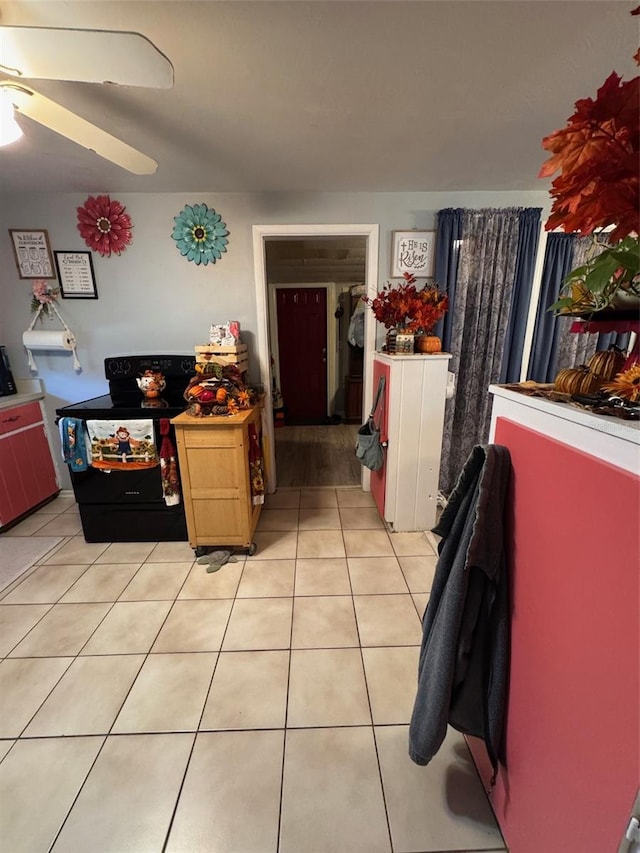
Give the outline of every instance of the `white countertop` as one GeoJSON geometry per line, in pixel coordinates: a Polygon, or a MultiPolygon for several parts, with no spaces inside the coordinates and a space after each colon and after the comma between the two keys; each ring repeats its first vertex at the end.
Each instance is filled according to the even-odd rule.
{"type": "Polygon", "coordinates": [[[640,421],[631,421],[609,416],[596,414],[569,404],[551,401],[541,397],[536,397],[506,389],[498,385],[491,385],[488,391],[496,396],[504,398],[520,404],[588,428],[603,433],[640,445],[640,421]]]}
{"type": "Polygon", "coordinates": [[[444,360],[449,361],[453,356],[449,353],[442,352],[436,353],[402,353],[394,354],[378,351],[377,350],[374,354],[376,358],[381,358],[390,362],[393,362],[405,360],[415,361],[420,360],[431,360],[429,361],[444,360]]]}
{"type": "Polygon", "coordinates": [[[494,438],[497,418],[506,418],[597,458],[608,462],[637,476],[640,471],[640,422],[625,420],[593,413],[565,403],[560,403],[516,392],[493,384],[488,390],[493,396],[492,417],[490,440],[494,438]]]}
{"type": "Polygon", "coordinates": [[[15,381],[19,393],[7,396],[0,397],[0,409],[4,409],[22,405],[26,403],[43,399],[45,395],[43,390],[41,381],[38,379],[19,379],[15,381]]]}

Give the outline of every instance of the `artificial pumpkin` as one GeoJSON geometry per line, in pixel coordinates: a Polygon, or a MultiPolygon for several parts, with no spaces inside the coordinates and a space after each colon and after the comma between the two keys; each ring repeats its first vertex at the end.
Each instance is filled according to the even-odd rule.
{"type": "Polygon", "coordinates": [[[614,346],[607,350],[596,352],[592,357],[588,363],[589,370],[593,373],[601,377],[603,381],[611,381],[622,368],[626,360],[623,352],[618,348],[614,346]]]}
{"type": "Polygon", "coordinates": [[[215,398],[217,403],[222,404],[226,402],[228,395],[227,390],[223,387],[219,387],[216,391],[215,398]]]}
{"type": "Polygon", "coordinates": [[[431,335],[424,334],[416,337],[415,342],[415,348],[416,352],[435,354],[441,352],[442,348],[441,340],[439,337],[431,335]]]}
{"type": "Polygon", "coordinates": [[[602,377],[590,371],[585,365],[574,368],[567,368],[560,370],[555,380],[555,390],[573,395],[587,395],[592,394],[599,390],[603,381],[602,377]]]}

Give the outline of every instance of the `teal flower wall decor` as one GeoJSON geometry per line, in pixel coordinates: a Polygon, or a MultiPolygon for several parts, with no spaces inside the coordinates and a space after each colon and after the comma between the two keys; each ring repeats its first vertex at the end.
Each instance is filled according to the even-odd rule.
{"type": "Polygon", "coordinates": [[[228,230],[225,223],[221,221],[221,216],[213,209],[209,209],[205,203],[204,204],[186,205],[179,215],[174,218],[175,225],[171,236],[175,240],[180,253],[189,260],[197,264],[215,263],[226,250],[228,230]]]}

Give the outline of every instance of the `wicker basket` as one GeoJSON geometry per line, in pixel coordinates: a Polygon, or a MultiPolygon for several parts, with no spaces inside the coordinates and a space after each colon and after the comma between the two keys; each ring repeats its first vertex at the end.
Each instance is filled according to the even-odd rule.
{"type": "MultiPolygon", "coordinates": [[[[232,378],[207,373],[198,375],[191,380],[183,395],[188,405],[187,411],[195,417],[216,416],[228,416],[250,408],[255,402],[255,392],[232,378]]],[[[237,376],[234,368],[227,368],[224,372],[237,376]]]]}

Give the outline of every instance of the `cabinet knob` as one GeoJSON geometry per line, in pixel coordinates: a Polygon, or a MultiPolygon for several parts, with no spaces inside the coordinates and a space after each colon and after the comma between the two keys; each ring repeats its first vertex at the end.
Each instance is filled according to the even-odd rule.
{"type": "Polygon", "coordinates": [[[10,423],[19,420],[19,415],[15,415],[8,418],[3,419],[2,423],[10,423]]]}

